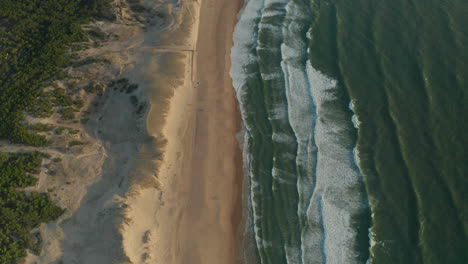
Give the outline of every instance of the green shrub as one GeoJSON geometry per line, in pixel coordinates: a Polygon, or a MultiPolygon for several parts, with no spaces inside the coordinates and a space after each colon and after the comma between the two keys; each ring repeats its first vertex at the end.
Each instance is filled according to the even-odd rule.
{"type": "Polygon", "coordinates": [[[30,129],[31,129],[38,132],[47,132],[52,130],[56,127],[53,125],[49,124],[35,123],[37,124],[30,125],[30,129]]]}
{"type": "Polygon", "coordinates": [[[84,105],[85,102],[81,99],[78,99],[73,101],[73,105],[79,109],[81,109],[84,105]]]}
{"type": "Polygon", "coordinates": [[[137,107],[138,103],[139,102],[137,97],[133,95],[131,97],[130,95],[130,100],[131,104],[135,107],[137,107]]]}
{"type": "Polygon", "coordinates": [[[54,134],[61,135],[66,128],[64,127],[57,127],[54,132],[56,133],[54,134]]]}
{"type": "Polygon", "coordinates": [[[67,145],[70,147],[83,145],[84,143],[80,141],[72,141],[67,145]]]}
{"type": "Polygon", "coordinates": [[[77,86],[78,85],[76,81],[72,81],[68,83],[68,87],[72,90],[74,90],[77,86]]]}
{"type": "Polygon", "coordinates": [[[37,99],[36,104],[28,111],[33,117],[40,118],[45,118],[49,117],[53,114],[54,110],[53,111],[53,106],[49,98],[42,97],[37,99]]]}
{"type": "Polygon", "coordinates": [[[80,61],[76,61],[78,62],[73,63],[73,67],[76,68],[86,65],[92,64],[95,63],[102,62],[102,60],[97,58],[87,58],[80,61]]]}
{"type": "Polygon", "coordinates": [[[129,83],[129,79],[127,78],[122,78],[118,80],[117,79],[116,84],[128,84],[129,83]]]}
{"type": "Polygon", "coordinates": [[[34,254],[38,256],[41,254],[42,248],[42,244],[39,242],[35,243],[30,246],[30,248],[33,253],[34,254]]]}
{"type": "Polygon", "coordinates": [[[47,159],[51,158],[51,155],[48,153],[43,152],[39,152],[43,158],[47,158],[47,159]]]}
{"type": "Polygon", "coordinates": [[[52,92],[52,96],[55,98],[51,101],[57,106],[65,106],[63,107],[71,106],[73,103],[73,101],[70,96],[65,94],[65,90],[61,88],[57,89],[52,92]]]}
{"type": "Polygon", "coordinates": [[[93,27],[95,28],[86,31],[93,40],[101,40],[101,41],[106,39],[106,35],[103,31],[96,27],[93,27]]]}
{"type": "Polygon", "coordinates": [[[128,86],[127,85],[126,92],[127,94],[131,93],[137,89],[138,89],[138,85],[136,84],[132,84],[128,86]]]}
{"type": "Polygon", "coordinates": [[[60,113],[61,113],[63,119],[67,120],[71,120],[75,118],[75,109],[74,109],[71,107],[66,107],[62,109],[60,113]]]}
{"type": "Polygon", "coordinates": [[[104,89],[103,88],[102,84],[91,84],[86,87],[85,86],[85,91],[89,93],[91,93],[102,94],[104,89]]]}
{"type": "Polygon", "coordinates": [[[145,7],[139,4],[132,4],[131,3],[130,8],[132,11],[137,13],[141,13],[147,10],[145,7]]]}

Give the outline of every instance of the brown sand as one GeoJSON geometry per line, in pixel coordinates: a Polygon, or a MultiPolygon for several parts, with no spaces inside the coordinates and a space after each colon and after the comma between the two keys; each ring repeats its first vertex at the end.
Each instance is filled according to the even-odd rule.
{"type": "MultiPolygon", "coordinates": [[[[240,223],[242,174],[240,152],[236,136],[240,129],[240,118],[229,72],[230,64],[230,49],[232,45],[232,35],[237,13],[241,5],[240,1],[226,0],[202,0],[197,42],[194,60],[194,76],[193,83],[194,93],[190,108],[186,109],[187,127],[177,136],[181,142],[179,151],[182,158],[172,163],[178,173],[173,175],[179,179],[165,191],[177,194],[172,208],[177,214],[162,216],[161,225],[171,225],[169,229],[174,231],[160,238],[163,245],[160,249],[175,252],[160,263],[188,264],[237,263],[236,251],[238,246],[238,228],[240,223]]],[[[168,140],[172,139],[174,135],[167,134],[168,140]]]]}
{"type": "MultiPolygon", "coordinates": [[[[236,135],[240,130],[240,118],[229,72],[230,64],[230,49],[232,45],[232,36],[237,14],[242,4],[242,0],[201,0],[201,6],[194,0],[190,14],[194,16],[191,38],[177,42],[177,32],[169,32],[159,40],[159,49],[146,52],[144,56],[155,63],[146,63],[144,67],[136,67],[144,69],[152,108],[148,116],[147,125],[150,135],[167,143],[157,145],[164,148],[164,155],[161,163],[153,167],[157,184],[148,184],[148,181],[136,186],[128,197],[127,224],[123,228],[124,246],[126,254],[133,263],[196,264],[221,264],[238,263],[239,232],[242,210],[241,190],[243,177],[242,172],[241,155],[236,135]]],[[[148,169],[151,165],[139,167],[148,169]]]]}
{"type": "Polygon", "coordinates": [[[190,186],[182,199],[186,199],[187,203],[179,224],[180,228],[176,238],[181,249],[175,263],[201,263],[205,264],[226,263],[236,263],[236,251],[238,244],[237,229],[240,223],[241,205],[242,169],[239,146],[235,136],[240,130],[240,118],[231,79],[229,75],[230,63],[230,49],[232,45],[232,35],[237,13],[241,6],[240,1],[226,0],[202,0],[198,38],[195,56],[195,96],[193,102],[193,117],[192,130],[186,134],[186,144],[183,151],[191,153],[191,157],[181,161],[179,166],[183,167],[181,178],[185,178],[190,186]]]}

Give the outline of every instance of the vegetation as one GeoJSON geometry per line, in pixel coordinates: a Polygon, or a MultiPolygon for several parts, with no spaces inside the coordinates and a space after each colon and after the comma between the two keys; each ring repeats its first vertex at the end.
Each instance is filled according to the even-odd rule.
{"type": "Polygon", "coordinates": [[[30,128],[31,130],[39,132],[48,132],[54,129],[55,127],[53,125],[47,124],[37,123],[30,126],[30,128]]]}
{"type": "Polygon", "coordinates": [[[99,95],[101,95],[103,94],[104,88],[102,84],[91,84],[86,87],[85,86],[85,91],[89,93],[95,93],[99,95]]]}
{"type": "Polygon", "coordinates": [[[50,159],[51,157],[51,155],[49,153],[39,152],[43,158],[50,159]]]}
{"type": "MultiPolygon", "coordinates": [[[[55,79],[65,77],[61,72],[62,67],[70,65],[70,58],[65,53],[74,42],[82,42],[87,40],[85,33],[81,30],[81,24],[96,18],[114,19],[109,7],[111,0],[46,0],[42,1],[28,0],[17,1],[11,0],[0,0],[0,129],[0,138],[4,138],[16,143],[23,143],[35,146],[43,146],[46,142],[44,137],[29,131],[23,121],[23,112],[32,109],[37,116],[46,116],[50,114],[50,107],[43,98],[42,88],[48,85],[55,79]]],[[[67,104],[66,100],[60,102],[67,104]]]]}
{"type": "Polygon", "coordinates": [[[63,119],[67,120],[71,120],[75,118],[75,114],[76,110],[74,108],[70,107],[64,107],[60,112],[62,116],[63,119]]]}
{"type": "Polygon", "coordinates": [[[51,94],[53,97],[52,102],[57,106],[61,106],[65,107],[70,106],[73,104],[73,101],[70,96],[69,96],[65,94],[65,90],[61,88],[57,88],[59,89],[55,89],[51,94]]]}
{"type": "Polygon", "coordinates": [[[64,127],[59,127],[57,128],[56,128],[54,132],[56,133],[54,134],[61,135],[66,128],[64,127]]]}
{"type": "MultiPolygon", "coordinates": [[[[28,112],[33,116],[42,118],[51,116],[56,108],[60,108],[62,114],[70,118],[75,111],[83,106],[80,100],[74,100],[62,89],[54,85],[54,81],[70,78],[62,69],[71,65],[74,58],[66,52],[77,47],[83,49],[89,45],[77,45],[73,43],[88,41],[88,33],[96,38],[103,36],[98,32],[83,32],[81,25],[94,19],[116,19],[110,7],[112,0],[0,0],[0,138],[15,143],[19,143],[35,146],[43,146],[48,143],[45,137],[37,132],[49,131],[54,128],[41,124],[27,125],[23,113],[28,112]],[[44,87],[55,86],[54,90],[46,92],[44,87]]],[[[0,263],[5,264],[18,263],[26,254],[26,248],[30,248],[36,254],[40,253],[41,235],[32,240],[29,232],[44,222],[55,219],[62,214],[63,210],[52,204],[47,195],[37,193],[27,194],[17,189],[35,184],[37,180],[34,175],[40,171],[43,155],[38,152],[11,154],[0,153],[0,263]]],[[[54,133],[61,134],[64,128],[55,128],[54,133]]],[[[50,174],[56,173],[49,170],[50,174]]]]}
{"type": "Polygon", "coordinates": [[[94,41],[101,40],[101,41],[106,39],[106,35],[103,31],[96,27],[94,27],[91,29],[86,31],[88,34],[94,41]]]}
{"type": "Polygon", "coordinates": [[[78,134],[79,132],[79,130],[69,130],[69,133],[72,134],[78,134]]]}
{"type": "Polygon", "coordinates": [[[78,44],[74,44],[70,47],[71,51],[80,51],[84,50],[89,49],[91,45],[88,43],[76,43],[78,44]]]}
{"type": "Polygon", "coordinates": [[[73,101],[73,105],[79,109],[81,109],[84,105],[84,101],[81,99],[77,99],[73,101]]]}
{"type": "Polygon", "coordinates": [[[136,84],[130,84],[129,80],[126,78],[122,78],[116,81],[113,81],[109,83],[109,88],[110,88],[116,91],[125,92],[128,94],[132,93],[133,92],[138,89],[138,85],[136,84]]]}
{"type": "Polygon", "coordinates": [[[29,112],[33,117],[40,118],[44,118],[49,117],[53,114],[54,110],[53,106],[50,99],[48,97],[40,96],[36,99],[35,104],[31,108],[29,112]]]}
{"type": "Polygon", "coordinates": [[[29,247],[36,252],[40,252],[40,244],[31,242],[29,233],[31,229],[38,227],[41,222],[46,222],[55,219],[63,213],[62,209],[53,205],[48,196],[44,194],[33,193],[29,195],[17,190],[18,187],[26,187],[36,183],[37,179],[32,175],[39,172],[42,160],[42,153],[36,152],[14,155],[9,155],[4,153],[0,153],[0,251],[0,263],[10,264],[15,262],[26,255],[25,248],[29,247]]]}
{"type": "Polygon", "coordinates": [[[130,84],[126,89],[126,93],[128,94],[133,92],[134,91],[138,88],[138,85],[136,84],[130,84]]]}
{"type": "Polygon", "coordinates": [[[81,67],[82,66],[91,64],[96,63],[104,63],[109,64],[110,62],[110,61],[106,59],[94,58],[86,58],[84,59],[76,62],[71,65],[75,68],[81,67]]]}
{"type": "Polygon", "coordinates": [[[130,95],[130,100],[131,104],[135,107],[137,107],[139,102],[137,97],[133,95],[131,97],[130,95]]]}
{"type": "Polygon", "coordinates": [[[85,144],[83,142],[79,141],[72,141],[69,143],[69,147],[77,146],[85,144]]]}
{"type": "Polygon", "coordinates": [[[147,11],[145,10],[147,9],[143,6],[139,4],[132,4],[131,3],[130,8],[133,12],[140,13],[147,11]]]}

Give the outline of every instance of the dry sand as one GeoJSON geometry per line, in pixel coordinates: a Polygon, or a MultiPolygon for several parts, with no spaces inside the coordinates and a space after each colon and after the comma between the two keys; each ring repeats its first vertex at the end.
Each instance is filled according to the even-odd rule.
{"type": "MultiPolygon", "coordinates": [[[[173,96],[169,94],[168,112],[162,121],[160,115],[165,109],[160,90],[168,87],[159,87],[150,93],[152,108],[147,123],[150,134],[157,138],[164,137],[168,142],[164,146],[164,156],[156,174],[157,188],[147,187],[143,184],[134,188],[135,194],[129,197],[128,224],[124,230],[124,238],[125,252],[133,263],[196,264],[238,263],[237,255],[242,207],[241,196],[242,177],[241,157],[236,135],[240,128],[240,119],[229,73],[230,62],[229,53],[232,42],[232,33],[241,1],[225,0],[203,0],[200,8],[199,21],[195,21],[193,39],[189,39],[185,46],[195,48],[187,51],[170,54],[160,59],[159,72],[176,84],[173,96]],[[177,60],[182,65],[174,65],[177,60]]],[[[160,76],[153,81],[158,82],[163,76],[160,76]]]]}

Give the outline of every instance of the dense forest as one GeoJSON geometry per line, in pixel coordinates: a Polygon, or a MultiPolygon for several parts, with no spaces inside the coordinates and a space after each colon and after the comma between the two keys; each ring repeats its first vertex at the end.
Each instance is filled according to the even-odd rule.
{"type": "MultiPolygon", "coordinates": [[[[39,147],[48,144],[46,138],[29,129],[24,117],[24,112],[29,112],[50,110],[50,101],[57,100],[58,95],[50,95],[43,92],[43,88],[51,85],[53,81],[64,77],[63,69],[71,65],[71,58],[67,52],[72,43],[86,41],[87,37],[80,26],[94,19],[114,20],[115,16],[110,7],[112,0],[0,0],[0,138],[15,143],[39,147]]],[[[5,264],[15,263],[26,255],[26,247],[38,252],[37,245],[31,242],[29,231],[41,223],[55,219],[64,211],[53,205],[46,194],[26,194],[17,188],[33,185],[36,181],[35,174],[39,173],[43,154],[36,152],[29,153],[10,154],[0,153],[0,263],[5,264]]]]}

